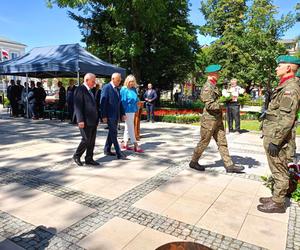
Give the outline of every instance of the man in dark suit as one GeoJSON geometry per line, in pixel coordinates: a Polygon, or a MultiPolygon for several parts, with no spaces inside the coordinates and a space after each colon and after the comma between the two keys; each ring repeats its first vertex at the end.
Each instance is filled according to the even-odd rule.
{"type": "Polygon", "coordinates": [[[154,110],[155,100],[157,99],[157,95],[156,91],[152,88],[152,84],[150,82],[148,85],[148,89],[144,94],[144,99],[146,102],[147,118],[148,123],[150,120],[150,118],[153,123],[154,121],[154,110]]]}
{"type": "Polygon", "coordinates": [[[74,95],[74,115],[76,118],[77,122],[82,138],[80,143],[73,157],[74,161],[78,166],[82,166],[83,164],[80,159],[80,158],[86,150],[85,163],[88,165],[92,165],[96,166],[100,164],[93,160],[93,152],[95,144],[96,135],[97,127],[99,119],[97,110],[95,98],[91,90],[95,86],[95,82],[96,78],[94,74],[88,72],[84,77],[84,83],[76,88],[74,95]]]}
{"type": "Polygon", "coordinates": [[[114,73],[111,78],[111,82],[107,84],[102,88],[100,102],[100,113],[102,117],[102,121],[108,125],[109,130],[106,142],[104,149],[104,153],[107,155],[117,155],[117,159],[127,160],[126,156],[121,152],[119,144],[117,138],[117,134],[118,122],[120,118],[124,121],[126,118],[124,110],[122,105],[119,91],[118,87],[121,81],[121,75],[118,73],[114,73]],[[113,143],[116,153],[111,152],[111,147],[113,143]]]}

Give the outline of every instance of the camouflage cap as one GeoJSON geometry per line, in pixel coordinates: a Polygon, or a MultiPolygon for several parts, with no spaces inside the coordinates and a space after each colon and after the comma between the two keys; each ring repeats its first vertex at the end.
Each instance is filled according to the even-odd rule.
{"type": "Polygon", "coordinates": [[[281,55],[277,57],[276,61],[278,64],[281,63],[288,63],[293,64],[300,65],[300,58],[294,56],[286,55],[281,55]]]}
{"type": "Polygon", "coordinates": [[[216,64],[212,64],[208,66],[205,68],[205,73],[211,73],[215,72],[220,71],[222,67],[220,66],[222,65],[216,64]]]}

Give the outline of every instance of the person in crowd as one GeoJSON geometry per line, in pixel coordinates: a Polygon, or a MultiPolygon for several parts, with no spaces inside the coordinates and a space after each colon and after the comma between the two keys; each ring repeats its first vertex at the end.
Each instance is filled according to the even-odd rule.
{"type": "Polygon", "coordinates": [[[126,116],[121,102],[120,93],[118,88],[121,82],[121,75],[118,73],[113,73],[111,77],[110,83],[104,85],[101,92],[100,105],[100,111],[102,118],[103,123],[107,123],[109,130],[106,141],[104,149],[104,155],[116,155],[118,159],[126,160],[126,154],[122,153],[117,139],[117,134],[118,124],[120,117],[124,121],[126,120],[126,116]],[[112,152],[111,149],[113,143],[116,153],[112,152]]]}
{"type": "Polygon", "coordinates": [[[98,83],[97,82],[95,89],[95,96],[97,108],[100,121],[102,122],[102,117],[100,111],[100,105],[101,93],[102,89],[101,91],[102,84],[98,83]]]}
{"type": "Polygon", "coordinates": [[[251,83],[251,85],[249,89],[249,92],[252,100],[257,100],[259,97],[259,90],[258,86],[253,83],[251,83]]]}
{"type": "Polygon", "coordinates": [[[79,166],[83,166],[83,163],[81,161],[81,157],[86,150],[85,164],[90,165],[96,166],[101,165],[93,159],[93,155],[96,137],[97,126],[99,121],[95,98],[91,90],[95,86],[96,76],[91,73],[87,73],[84,77],[84,83],[78,87],[76,89],[74,93],[74,112],[80,132],[81,136],[82,136],[81,141],[76,151],[73,156],[74,162],[79,166]]]}
{"type": "Polygon", "coordinates": [[[177,88],[176,91],[174,94],[174,98],[175,104],[178,104],[179,102],[179,96],[180,94],[177,88]]]}
{"type": "Polygon", "coordinates": [[[36,108],[36,104],[35,106],[36,101],[35,99],[35,95],[34,95],[36,87],[35,88],[35,83],[36,82],[32,81],[30,83],[30,87],[28,94],[28,98],[27,96],[28,100],[29,110],[29,118],[33,118],[31,119],[35,120],[37,119],[36,108]]]}
{"type": "Polygon", "coordinates": [[[22,88],[21,99],[23,106],[23,111],[24,117],[27,117],[27,112],[29,115],[29,109],[27,105],[27,100],[28,94],[30,90],[30,87],[29,89],[28,84],[26,81],[24,84],[23,90],[22,88]],[[28,88],[28,92],[27,93],[27,88],[28,88]]]}
{"type": "Polygon", "coordinates": [[[43,118],[45,102],[46,97],[46,93],[43,87],[42,86],[42,82],[37,82],[36,86],[37,86],[34,90],[35,103],[35,107],[36,117],[37,119],[42,118],[43,118]]]}
{"type": "MultiPolygon", "coordinates": [[[[10,103],[10,107],[11,106],[12,98],[11,93],[12,83],[12,79],[9,83],[8,87],[7,88],[7,97],[10,103]]],[[[13,81],[14,83],[14,80],[13,81]]]]}
{"type": "Polygon", "coordinates": [[[155,101],[155,106],[159,107],[160,106],[160,102],[161,90],[160,89],[156,87],[155,90],[155,91],[157,95],[157,97],[155,101]]]}
{"type": "Polygon", "coordinates": [[[66,91],[61,81],[58,81],[57,85],[59,89],[59,98],[57,106],[58,110],[64,110],[66,103],[66,91]]]}
{"type": "Polygon", "coordinates": [[[237,78],[236,80],[235,78],[230,80],[230,85],[228,90],[227,91],[231,96],[232,97],[231,101],[227,103],[227,112],[228,124],[229,132],[235,132],[240,133],[240,105],[238,101],[238,97],[239,95],[244,93],[245,91],[244,89],[237,85],[237,78]],[[233,128],[233,119],[235,123],[235,131],[233,128]]]}
{"type": "Polygon", "coordinates": [[[144,94],[144,98],[147,112],[147,120],[149,123],[150,119],[153,123],[154,121],[154,111],[155,101],[157,98],[157,94],[153,87],[151,83],[148,84],[148,88],[147,90],[144,94]]]}
{"type": "Polygon", "coordinates": [[[24,116],[23,109],[24,111],[22,100],[22,92],[24,87],[21,84],[21,80],[17,80],[16,83],[17,88],[17,92],[18,108],[18,115],[24,116]]]}
{"type": "Polygon", "coordinates": [[[191,162],[189,164],[190,167],[199,171],[203,171],[205,170],[204,166],[201,166],[198,162],[204,151],[207,147],[212,137],[214,138],[218,146],[219,151],[225,166],[226,172],[231,173],[238,173],[243,171],[244,167],[240,166],[236,166],[233,162],[229,154],[225,132],[224,126],[222,120],[222,110],[221,104],[217,101],[221,95],[219,90],[216,85],[219,78],[219,71],[221,70],[221,66],[217,64],[206,66],[205,73],[209,74],[207,77],[207,81],[201,90],[200,96],[201,100],[205,105],[201,119],[200,140],[195,149],[192,158],[191,162]]]}
{"type": "Polygon", "coordinates": [[[285,198],[289,185],[289,179],[290,179],[287,166],[288,164],[288,156],[286,148],[290,141],[297,117],[297,112],[299,108],[300,92],[300,88],[295,76],[297,70],[300,65],[300,58],[287,55],[282,55],[277,58],[278,65],[276,69],[276,75],[280,78],[279,85],[274,89],[265,117],[262,130],[264,138],[263,143],[269,165],[274,181],[274,189],[272,197],[261,197],[258,202],[263,203],[257,206],[258,210],[265,213],[284,213],[286,209],[285,204],[285,198]]]}
{"type": "Polygon", "coordinates": [[[13,117],[17,117],[18,115],[18,110],[19,92],[19,87],[16,85],[15,80],[11,80],[10,82],[11,86],[9,90],[9,95],[8,95],[11,107],[13,117]]]}
{"type": "Polygon", "coordinates": [[[120,93],[121,95],[121,101],[126,115],[125,126],[124,135],[123,139],[124,143],[122,146],[123,148],[128,150],[132,150],[132,148],[128,147],[128,141],[130,137],[130,141],[134,146],[134,151],[139,153],[143,153],[144,152],[139,146],[135,137],[134,124],[134,120],[135,114],[138,110],[138,105],[139,99],[137,95],[136,86],[137,86],[136,79],[133,75],[128,75],[125,80],[124,85],[121,89],[120,93]]]}
{"type": "Polygon", "coordinates": [[[76,88],[75,83],[76,82],[72,79],[69,80],[69,85],[67,89],[66,102],[67,100],[67,106],[69,114],[70,124],[76,124],[76,122],[74,118],[74,93],[76,88]]]}

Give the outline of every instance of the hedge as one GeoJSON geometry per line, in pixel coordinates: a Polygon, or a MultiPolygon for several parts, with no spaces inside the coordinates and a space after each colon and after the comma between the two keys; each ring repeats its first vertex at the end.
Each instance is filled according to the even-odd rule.
{"type": "MultiPolygon", "coordinates": [[[[171,123],[183,123],[188,124],[193,123],[200,122],[201,115],[199,114],[188,114],[184,115],[172,115],[156,116],[155,119],[159,121],[171,123]]],[[[257,120],[260,114],[261,113],[255,112],[247,112],[249,113],[241,114],[241,117],[240,115],[241,120],[257,120]]]]}

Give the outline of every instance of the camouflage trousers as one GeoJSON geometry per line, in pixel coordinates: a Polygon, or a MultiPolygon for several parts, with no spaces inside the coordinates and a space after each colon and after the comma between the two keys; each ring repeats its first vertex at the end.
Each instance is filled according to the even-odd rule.
{"type": "Polygon", "coordinates": [[[296,126],[292,129],[291,134],[291,138],[287,146],[287,158],[289,163],[292,162],[294,162],[294,158],[296,157],[296,126]]]}
{"type": "Polygon", "coordinates": [[[216,142],[219,151],[225,166],[226,167],[233,165],[233,163],[228,150],[227,140],[226,139],[224,126],[221,119],[219,120],[211,120],[203,118],[201,123],[200,134],[200,140],[197,145],[195,149],[192,157],[192,161],[197,162],[209,144],[212,137],[213,137],[216,142]]]}
{"type": "Polygon", "coordinates": [[[287,145],[284,146],[280,151],[278,156],[274,157],[270,156],[268,152],[268,148],[271,141],[271,138],[265,136],[264,139],[263,143],[267,158],[269,166],[270,169],[275,182],[274,185],[273,197],[272,198],[274,202],[280,203],[284,203],[286,194],[289,187],[289,183],[288,166],[287,168],[288,161],[287,156],[288,158],[287,145]]]}

